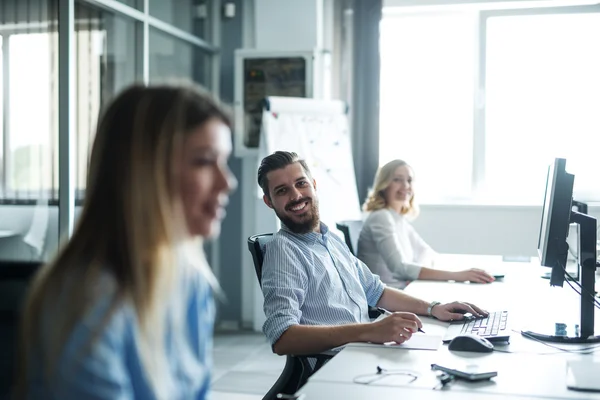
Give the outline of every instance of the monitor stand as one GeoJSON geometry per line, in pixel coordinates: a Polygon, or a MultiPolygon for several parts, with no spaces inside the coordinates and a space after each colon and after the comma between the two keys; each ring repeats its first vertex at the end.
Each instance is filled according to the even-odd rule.
{"type": "MultiPolygon", "coordinates": [[[[565,343],[600,343],[600,336],[594,336],[595,296],[595,274],[597,266],[596,257],[596,218],[572,210],[570,221],[580,224],[580,278],[581,285],[580,324],[569,324],[562,322],[557,322],[533,331],[521,331],[523,336],[546,342],[565,343]]],[[[561,277],[559,269],[564,267],[556,265],[553,270],[559,279],[565,276],[564,270],[561,277]]],[[[562,285],[563,279],[556,283],[562,285]]]]}
{"type": "Polygon", "coordinates": [[[600,343],[600,336],[593,336],[582,337],[581,332],[580,325],[575,323],[569,323],[555,322],[557,323],[536,327],[534,331],[522,330],[521,333],[524,337],[546,342],[557,343],[567,343],[571,344],[584,343],[600,343]]]}

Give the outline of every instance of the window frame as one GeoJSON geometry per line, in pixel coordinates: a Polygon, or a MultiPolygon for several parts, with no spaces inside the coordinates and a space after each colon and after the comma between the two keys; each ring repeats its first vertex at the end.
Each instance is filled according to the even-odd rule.
{"type": "MultiPolygon", "coordinates": [[[[389,12],[391,18],[394,18],[395,14],[402,17],[417,17],[421,16],[434,17],[446,17],[454,15],[459,15],[467,19],[471,19],[475,30],[470,44],[475,47],[478,45],[477,35],[479,30],[478,22],[479,14],[476,10],[469,9],[463,10],[459,10],[452,8],[448,9],[435,7],[431,7],[425,11],[421,10],[412,10],[412,7],[403,8],[399,7],[389,12]]],[[[475,177],[474,164],[472,160],[470,171],[470,194],[464,198],[460,197],[445,196],[441,196],[433,198],[427,198],[423,201],[420,196],[419,204],[459,204],[470,201],[473,197],[475,177]]],[[[475,157],[476,152],[475,149],[476,139],[474,133],[475,131],[473,126],[473,149],[471,157],[475,157]]],[[[474,54],[473,60],[475,63],[474,73],[478,75],[477,66],[477,54],[474,54]]],[[[473,102],[473,124],[476,120],[476,104],[473,102]]],[[[381,159],[381,151],[378,154],[379,165],[377,167],[383,166],[385,160],[381,159]]],[[[477,93],[477,81],[473,86],[473,90],[477,93]]],[[[379,133],[381,136],[381,117],[380,115],[379,133]]],[[[475,95],[472,95],[470,101],[475,101],[475,95]]],[[[382,142],[380,138],[378,146],[382,146],[382,142]]],[[[382,96],[380,88],[380,102],[382,96]]],[[[380,103],[380,113],[382,108],[380,103]]],[[[417,170],[417,177],[419,173],[417,170]]]]}

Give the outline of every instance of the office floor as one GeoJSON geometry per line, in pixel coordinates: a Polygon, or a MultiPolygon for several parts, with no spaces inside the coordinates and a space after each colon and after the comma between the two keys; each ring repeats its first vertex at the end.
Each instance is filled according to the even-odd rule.
{"type": "Polygon", "coordinates": [[[280,357],[272,353],[264,334],[255,332],[234,332],[230,333],[216,333],[214,340],[214,363],[212,385],[212,400],[260,400],[278,378],[285,364],[285,357],[280,357]]]}

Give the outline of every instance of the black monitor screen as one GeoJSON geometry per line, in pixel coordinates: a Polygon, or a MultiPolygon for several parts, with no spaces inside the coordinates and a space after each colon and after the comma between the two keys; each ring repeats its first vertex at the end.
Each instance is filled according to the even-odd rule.
{"type": "Polygon", "coordinates": [[[567,241],[570,219],[574,176],[566,172],[566,160],[558,158],[549,167],[546,184],[546,188],[538,244],[538,252],[542,266],[552,267],[550,284],[554,286],[562,286],[564,279],[564,272],[566,267],[568,248],[567,241]]]}

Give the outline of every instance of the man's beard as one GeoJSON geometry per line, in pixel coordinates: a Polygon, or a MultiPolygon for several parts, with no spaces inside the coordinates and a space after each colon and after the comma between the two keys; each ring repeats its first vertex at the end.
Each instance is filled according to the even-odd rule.
{"type": "MultiPolygon", "coordinates": [[[[310,199],[307,206],[311,209],[306,214],[302,216],[302,222],[296,222],[290,217],[282,214],[275,210],[276,215],[287,228],[294,233],[299,234],[303,234],[311,232],[319,225],[320,221],[318,206],[318,202],[314,199],[310,199]]],[[[303,199],[285,207],[287,208],[292,207],[302,202],[307,201],[307,199],[303,199]]]]}

